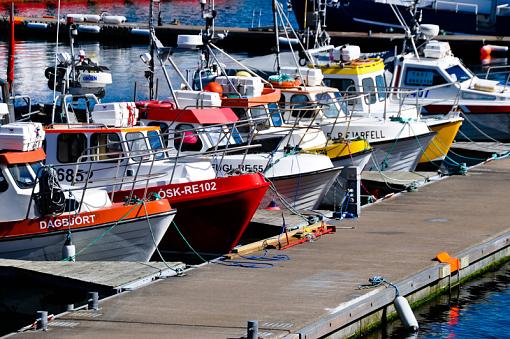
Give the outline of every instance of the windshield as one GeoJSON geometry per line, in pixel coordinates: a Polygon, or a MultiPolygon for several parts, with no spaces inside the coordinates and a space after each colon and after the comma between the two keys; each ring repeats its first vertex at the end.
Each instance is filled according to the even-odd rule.
{"type": "Polygon", "coordinates": [[[463,69],[460,65],[456,65],[450,67],[446,69],[447,73],[453,78],[456,78],[456,81],[463,82],[472,78],[473,75],[471,74],[467,71],[463,69]]]}
{"type": "Polygon", "coordinates": [[[242,140],[237,129],[227,128],[222,127],[218,126],[205,127],[204,131],[209,139],[213,147],[230,145],[234,145],[242,142],[242,140]]]}
{"type": "Polygon", "coordinates": [[[25,189],[34,187],[35,183],[35,179],[33,175],[26,164],[14,164],[8,166],[9,171],[14,180],[19,188],[25,189]]]}
{"type": "Polygon", "coordinates": [[[41,174],[40,169],[44,166],[42,162],[41,161],[37,161],[29,164],[31,167],[36,176],[41,174]]]}
{"type": "Polygon", "coordinates": [[[328,118],[335,118],[339,115],[341,111],[340,107],[344,108],[344,112],[346,112],[346,107],[347,103],[344,101],[340,92],[329,92],[327,93],[322,93],[317,96],[317,101],[323,105],[323,109],[324,115],[328,118]]]}
{"type": "MultiPolygon", "coordinates": [[[[144,136],[142,133],[138,132],[131,132],[126,134],[126,139],[128,142],[128,147],[131,152],[132,157],[133,155],[144,154],[143,158],[146,159],[148,158],[147,150],[148,152],[147,144],[145,143],[144,136]]],[[[133,157],[133,160],[137,162],[141,161],[141,157],[133,157]]]]}

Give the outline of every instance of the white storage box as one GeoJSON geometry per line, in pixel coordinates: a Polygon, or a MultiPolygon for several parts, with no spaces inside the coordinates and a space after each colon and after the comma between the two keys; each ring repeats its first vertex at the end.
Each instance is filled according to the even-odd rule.
{"type": "Polygon", "coordinates": [[[300,77],[300,72],[304,79],[301,79],[304,85],[309,86],[317,86],[321,85],[323,79],[323,75],[321,69],[313,69],[302,67],[299,68],[295,67],[282,67],[281,70],[282,73],[286,73],[292,76],[296,77],[300,77]]]}
{"type": "Polygon", "coordinates": [[[9,114],[8,105],[5,103],[0,103],[0,116],[7,115],[9,114]]]}
{"type": "Polygon", "coordinates": [[[42,144],[45,137],[45,132],[41,123],[25,122],[16,122],[0,126],[0,149],[18,151],[30,151],[38,149],[42,147],[42,144]]]}
{"type": "Polygon", "coordinates": [[[92,120],[96,123],[114,127],[126,127],[133,126],[137,121],[139,112],[134,102],[116,102],[112,103],[104,103],[96,104],[91,114],[92,120]]]}
{"type": "Polygon", "coordinates": [[[423,51],[425,57],[428,58],[435,58],[437,59],[445,57],[451,54],[451,49],[449,43],[447,42],[432,40],[426,45],[423,51]]]}
{"type": "Polygon", "coordinates": [[[361,55],[360,48],[359,46],[353,45],[348,45],[341,48],[341,60],[345,62],[350,62],[359,59],[361,55]]]}
{"type": "Polygon", "coordinates": [[[194,108],[221,107],[221,99],[218,93],[212,92],[201,91],[183,90],[176,90],[174,92],[178,102],[180,109],[190,108],[194,108]]]}
{"type": "Polygon", "coordinates": [[[215,82],[219,83],[222,87],[225,94],[237,94],[238,91],[241,96],[248,97],[256,97],[261,95],[263,90],[264,85],[259,77],[228,76],[228,78],[224,76],[216,77],[215,82]]]}

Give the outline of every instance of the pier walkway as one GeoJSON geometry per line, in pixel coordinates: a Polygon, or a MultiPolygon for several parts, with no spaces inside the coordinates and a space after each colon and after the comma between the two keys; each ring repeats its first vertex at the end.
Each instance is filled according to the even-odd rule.
{"type": "Polygon", "coordinates": [[[508,216],[508,200],[510,184],[510,158],[490,162],[471,169],[466,176],[449,177],[419,188],[417,192],[405,193],[372,205],[364,209],[360,219],[337,222],[341,226],[350,225],[353,229],[339,228],[336,234],[326,235],[314,242],[305,243],[282,252],[273,251],[269,254],[287,254],[291,260],[275,262],[272,268],[252,269],[209,264],[188,272],[186,276],[170,278],[148,286],[101,302],[99,311],[78,311],[65,314],[49,325],[48,332],[21,332],[15,337],[34,338],[100,337],[117,338],[162,337],[171,338],[239,338],[246,335],[246,321],[259,320],[259,337],[316,338],[343,328],[336,336],[350,334],[362,319],[391,303],[394,293],[391,289],[358,290],[357,285],[366,283],[369,277],[380,275],[397,284],[404,295],[428,288],[437,280],[449,275],[449,266],[432,261],[438,252],[446,251],[453,256],[459,256],[463,271],[475,266],[481,270],[483,260],[496,252],[507,254],[510,237],[510,220],[508,216]]]}

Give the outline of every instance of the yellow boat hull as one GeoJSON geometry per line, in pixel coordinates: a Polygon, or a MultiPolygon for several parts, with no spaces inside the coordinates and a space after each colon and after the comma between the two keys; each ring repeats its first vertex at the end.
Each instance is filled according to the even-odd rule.
{"type": "Polygon", "coordinates": [[[345,165],[351,165],[350,160],[354,160],[354,158],[358,158],[360,155],[364,155],[370,153],[372,149],[367,140],[362,139],[360,140],[353,140],[331,141],[325,145],[321,147],[308,148],[303,151],[311,153],[323,154],[328,156],[336,166],[344,160],[345,160],[345,165]]]}
{"type": "Polygon", "coordinates": [[[444,160],[462,124],[463,119],[458,118],[453,120],[446,120],[443,122],[436,122],[429,124],[429,128],[437,133],[436,135],[429,145],[420,159],[419,164],[422,164],[430,162],[439,163],[444,160]]]}

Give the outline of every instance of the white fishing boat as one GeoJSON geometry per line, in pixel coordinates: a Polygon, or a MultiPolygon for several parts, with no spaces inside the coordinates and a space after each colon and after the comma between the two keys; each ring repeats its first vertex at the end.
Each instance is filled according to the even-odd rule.
{"type": "Polygon", "coordinates": [[[431,40],[427,42],[415,52],[407,53],[395,59],[392,81],[392,87],[415,90],[415,95],[402,92],[397,92],[394,96],[397,100],[409,103],[417,102],[423,106],[422,116],[445,115],[451,110],[452,106],[457,107],[465,118],[457,139],[481,141],[510,141],[510,89],[508,85],[508,71],[503,72],[502,82],[495,80],[490,80],[490,71],[502,71],[497,68],[493,68],[487,72],[485,78],[481,78],[472,73],[458,58],[453,55],[448,42],[431,40]]]}
{"type": "MultiPolygon", "coordinates": [[[[235,154],[206,155],[211,160],[220,176],[228,173],[261,172],[272,184],[273,190],[268,192],[259,207],[265,207],[277,195],[295,209],[312,209],[317,207],[325,193],[339,173],[340,168],[335,168],[327,156],[315,154],[304,154],[293,148],[285,150],[283,146],[277,146],[272,152],[260,152],[256,148],[235,154]]],[[[199,108],[177,109],[168,107],[169,103],[147,102],[141,102],[136,104],[140,110],[141,123],[147,125],[160,126],[169,136],[168,148],[172,147],[181,154],[193,154],[199,157],[204,153],[212,150],[233,148],[247,144],[240,134],[237,126],[238,118],[230,108],[199,108]]],[[[249,125],[249,120],[240,124],[249,125]]],[[[179,98],[179,90],[174,94],[179,98]]],[[[202,95],[197,91],[196,96],[202,95]]]]}
{"type": "Polygon", "coordinates": [[[80,187],[71,187],[60,184],[58,180],[58,168],[44,167],[45,153],[40,147],[45,136],[41,124],[31,123],[11,123],[0,127],[0,143],[2,147],[0,154],[0,201],[3,207],[0,223],[0,258],[31,260],[55,260],[148,261],[166,232],[176,213],[165,200],[143,200],[121,203],[112,202],[107,192],[85,182],[80,187]]]}

